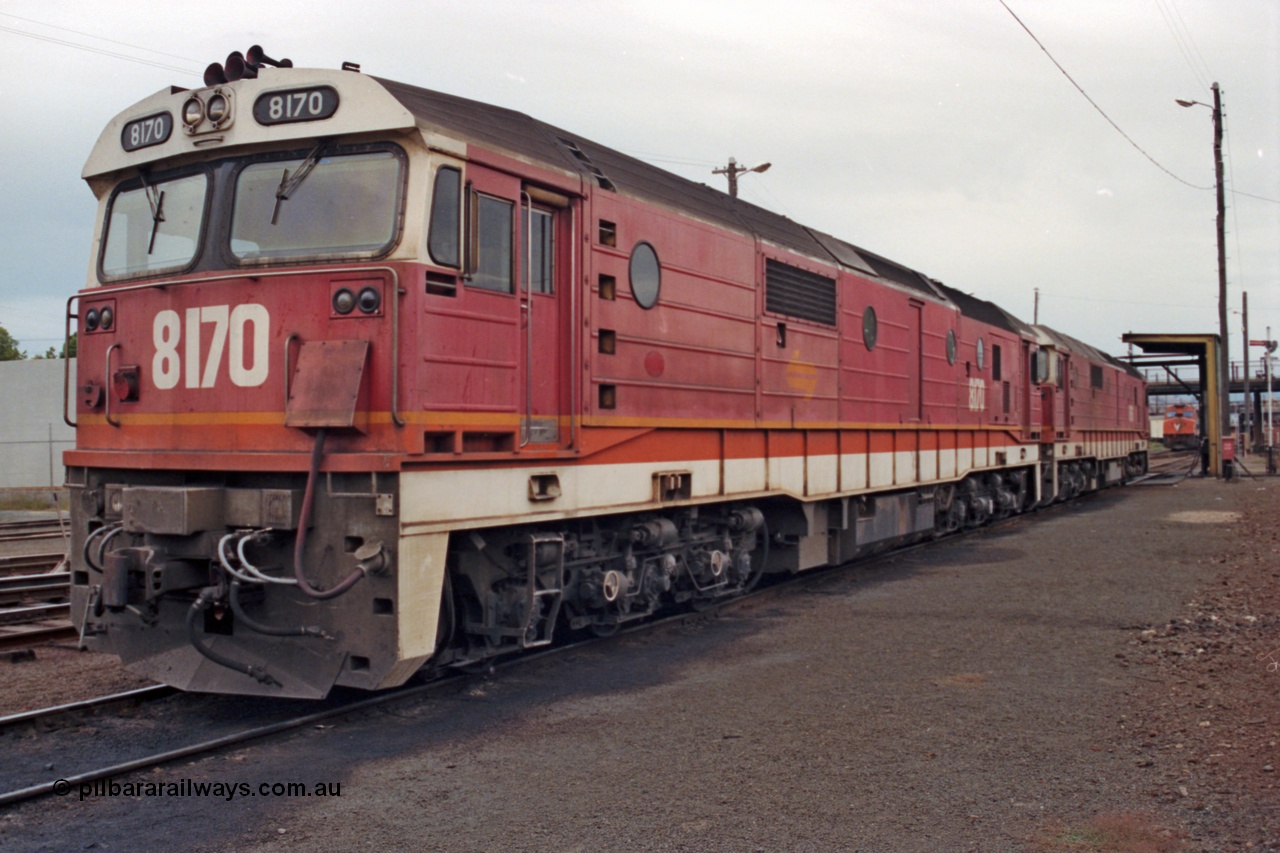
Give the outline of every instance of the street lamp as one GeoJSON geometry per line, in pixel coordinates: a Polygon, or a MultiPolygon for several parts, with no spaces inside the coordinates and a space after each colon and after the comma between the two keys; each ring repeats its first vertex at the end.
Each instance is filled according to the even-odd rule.
{"type": "Polygon", "coordinates": [[[730,156],[727,167],[713,170],[712,174],[725,174],[728,178],[730,196],[736,198],[738,194],[737,178],[741,174],[754,172],[763,173],[771,167],[771,163],[766,162],[753,167],[740,166],[734,158],[730,156]]]}
{"type": "MultiPolygon", "coordinates": [[[[1227,362],[1228,344],[1228,314],[1226,284],[1225,235],[1225,210],[1222,148],[1223,126],[1220,87],[1215,81],[1211,87],[1214,102],[1212,106],[1198,101],[1176,99],[1177,104],[1184,107],[1201,106],[1209,107],[1212,111],[1214,130],[1214,148],[1217,203],[1217,218],[1216,222],[1218,262],[1218,294],[1220,349],[1218,364],[1219,383],[1220,435],[1225,436],[1229,434],[1229,391],[1227,362]]],[[[1224,460],[1220,474],[1229,477],[1229,464],[1224,460]]]]}

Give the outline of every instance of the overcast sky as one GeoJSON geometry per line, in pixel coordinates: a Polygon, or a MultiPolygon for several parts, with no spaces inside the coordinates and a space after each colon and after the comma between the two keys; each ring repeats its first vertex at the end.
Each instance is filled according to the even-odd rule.
{"type": "MultiPolygon", "coordinates": [[[[79,175],[92,146],[110,117],[165,86],[199,87],[204,66],[255,43],[301,67],[335,67],[350,59],[368,73],[512,108],[712,186],[726,186],[711,170],[731,156],[750,165],[769,160],[772,170],[740,179],[743,198],[879,253],[1032,320],[1035,288],[1040,288],[1040,321],[1119,355],[1123,332],[1216,332],[1217,287],[1211,110],[1176,106],[1175,98],[1211,102],[1210,82],[1222,85],[1227,127],[1227,247],[1230,308],[1239,311],[1242,291],[1249,292],[1251,338],[1280,335],[1280,5],[1274,0],[1004,0],[1120,132],[1081,93],[998,0],[811,0],[714,2],[710,0],[411,2],[246,2],[5,0],[0,5],[0,212],[0,321],[32,356],[61,342],[65,300],[85,284],[95,202],[79,175]]],[[[1240,358],[1240,316],[1231,315],[1231,357],[1240,358]]]]}

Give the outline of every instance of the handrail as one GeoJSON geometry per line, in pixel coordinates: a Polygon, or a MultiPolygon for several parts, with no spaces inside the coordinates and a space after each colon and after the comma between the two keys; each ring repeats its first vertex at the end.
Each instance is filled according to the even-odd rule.
{"type": "Polygon", "coordinates": [[[290,360],[290,348],[293,342],[299,339],[298,333],[290,333],[285,340],[283,357],[284,365],[284,375],[283,379],[284,391],[284,400],[285,408],[287,411],[290,395],[291,365],[290,360]]]}
{"type": "Polygon", "coordinates": [[[525,386],[525,416],[519,444],[522,449],[531,442],[533,407],[532,403],[534,334],[533,310],[532,271],[533,237],[532,230],[533,213],[532,198],[526,190],[520,192],[525,222],[525,246],[526,250],[524,284],[521,306],[525,313],[525,341],[526,345],[525,386]]]}
{"type": "Polygon", "coordinates": [[[104,388],[104,417],[108,424],[118,428],[121,425],[119,421],[112,421],[110,409],[111,409],[110,400],[112,396],[111,379],[111,360],[113,352],[117,349],[123,346],[118,342],[113,344],[107,349],[105,360],[104,385],[109,386],[104,388]]]}
{"type": "Polygon", "coordinates": [[[64,340],[63,353],[64,357],[63,410],[63,418],[65,423],[73,429],[77,428],[77,422],[71,419],[68,401],[70,387],[69,383],[70,363],[69,347],[71,334],[71,323],[72,319],[78,320],[78,312],[72,312],[71,306],[74,301],[80,298],[81,294],[74,294],[67,301],[66,315],[64,319],[64,340]]]}

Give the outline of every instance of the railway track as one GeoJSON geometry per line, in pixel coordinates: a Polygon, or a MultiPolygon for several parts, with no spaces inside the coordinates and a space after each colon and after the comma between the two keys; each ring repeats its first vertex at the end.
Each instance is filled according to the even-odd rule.
{"type": "MultiPolygon", "coordinates": [[[[361,692],[354,698],[334,695],[318,704],[327,706],[302,715],[281,714],[279,719],[201,740],[74,773],[63,773],[59,778],[0,793],[0,807],[53,794],[61,795],[78,790],[79,786],[192,757],[318,723],[341,716],[416,698],[425,698],[455,686],[460,680],[473,679],[555,656],[564,655],[592,644],[603,643],[670,625],[706,621],[727,608],[739,606],[760,596],[789,588],[794,582],[809,581],[834,569],[822,569],[726,601],[702,611],[684,612],[627,627],[608,637],[592,637],[569,641],[548,649],[492,662],[478,672],[451,671],[423,684],[417,684],[372,695],[361,692]]],[[[226,698],[182,693],[173,688],[159,686],[67,705],[37,710],[0,718],[0,736],[19,727],[46,728],[53,719],[93,712],[97,709],[131,699],[144,701],[179,693],[179,698],[213,701],[226,698]]],[[[64,766],[68,752],[63,743],[49,743],[49,753],[24,757],[23,765],[42,768],[64,766]]],[[[171,725],[181,730],[187,723],[181,713],[168,713],[153,722],[157,725],[171,725]]],[[[296,709],[298,703],[288,700],[266,700],[285,709],[296,709]]],[[[153,730],[148,732],[148,742],[164,739],[164,735],[153,730]]],[[[243,703],[247,697],[234,697],[243,703]]],[[[256,696],[258,705],[266,704],[256,696]]]]}
{"type": "Polygon", "coordinates": [[[0,522],[0,543],[64,538],[66,534],[63,523],[58,519],[35,519],[6,522],[0,522]]]}
{"type": "Polygon", "coordinates": [[[0,557],[0,579],[15,575],[36,575],[49,572],[56,568],[65,558],[65,554],[61,552],[50,552],[46,553],[0,557]]]}
{"type": "Polygon", "coordinates": [[[70,622],[70,604],[65,601],[5,608],[0,610],[0,654],[28,649],[39,645],[77,639],[79,634],[70,622]]]}
{"type": "Polygon", "coordinates": [[[67,618],[44,620],[16,626],[0,626],[0,654],[26,650],[36,646],[79,639],[78,633],[67,618]]]}
{"type": "Polygon", "coordinates": [[[106,709],[129,705],[134,706],[178,693],[177,689],[164,685],[156,685],[35,710],[0,716],[0,736],[18,727],[31,726],[41,729],[47,728],[62,720],[73,719],[96,714],[106,709]]]}
{"type": "MultiPolygon", "coordinates": [[[[6,577],[0,577],[0,607],[10,607],[23,604],[32,600],[51,601],[68,598],[70,589],[70,573],[65,571],[30,575],[17,575],[6,577]]],[[[6,621],[7,610],[0,609],[0,625],[6,621]]]]}
{"type": "MultiPolygon", "coordinates": [[[[70,572],[57,570],[66,557],[61,551],[0,557],[0,653],[28,649],[34,646],[73,639],[79,636],[71,625],[69,609],[70,572]]],[[[11,523],[0,525],[0,529],[12,534],[17,530],[22,538],[8,541],[26,541],[35,530],[42,538],[50,525],[47,521],[11,523]]],[[[52,535],[60,538],[62,534],[55,521],[52,535]]]]}

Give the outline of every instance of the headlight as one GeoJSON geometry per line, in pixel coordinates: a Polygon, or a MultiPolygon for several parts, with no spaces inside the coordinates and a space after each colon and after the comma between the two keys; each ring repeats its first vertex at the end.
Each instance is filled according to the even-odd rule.
{"type": "Polygon", "coordinates": [[[114,313],[112,308],[108,306],[102,308],[100,314],[100,327],[104,330],[110,330],[113,324],[114,318],[114,313]]]}
{"type": "Polygon", "coordinates": [[[356,299],[352,291],[346,288],[342,288],[334,294],[332,303],[334,311],[341,315],[347,315],[353,310],[356,304],[356,299]]]}
{"type": "Polygon", "coordinates": [[[191,128],[195,127],[204,119],[204,106],[201,100],[197,97],[191,97],[184,104],[182,110],[182,119],[185,125],[191,128]]]}
{"type": "Polygon", "coordinates": [[[91,308],[86,312],[85,321],[86,330],[91,332],[99,329],[100,317],[97,309],[91,308]]]}
{"type": "Polygon", "coordinates": [[[209,120],[216,125],[223,121],[229,115],[229,105],[226,97],[221,94],[215,94],[209,101],[205,113],[209,120]]]}

